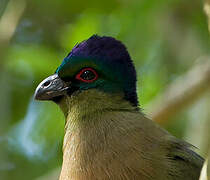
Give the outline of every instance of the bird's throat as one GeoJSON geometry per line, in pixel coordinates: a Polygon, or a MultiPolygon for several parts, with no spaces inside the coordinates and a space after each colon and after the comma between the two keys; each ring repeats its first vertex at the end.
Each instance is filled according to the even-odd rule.
{"type": "Polygon", "coordinates": [[[59,180],[63,180],[67,177],[74,180],[93,179],[94,176],[100,177],[108,170],[100,169],[103,167],[108,167],[104,165],[113,161],[115,155],[114,153],[118,151],[117,147],[123,147],[118,144],[120,134],[125,132],[128,125],[124,124],[120,125],[119,119],[123,119],[118,116],[118,111],[133,111],[137,110],[126,101],[122,100],[121,96],[114,96],[114,97],[95,91],[90,91],[90,92],[82,94],[79,96],[66,100],[64,103],[70,106],[67,113],[66,118],[65,135],[63,145],[63,162],[61,175],[59,180]],[[115,128],[117,127],[121,127],[121,130],[115,128]]]}

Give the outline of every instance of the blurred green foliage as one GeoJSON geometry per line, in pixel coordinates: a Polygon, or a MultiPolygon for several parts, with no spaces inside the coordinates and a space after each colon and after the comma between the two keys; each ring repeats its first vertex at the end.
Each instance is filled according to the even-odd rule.
{"type": "MultiPolygon", "coordinates": [[[[203,12],[201,1],[177,0],[125,0],[87,1],[59,0],[49,1],[51,0],[28,0],[26,3],[26,8],[4,57],[0,55],[0,102],[0,179],[8,180],[11,179],[33,179],[42,175],[54,168],[61,165],[62,158],[62,142],[64,127],[64,117],[56,105],[49,102],[34,102],[33,98],[33,94],[36,87],[41,80],[54,72],[63,59],[75,44],[89,37],[93,34],[113,36],[125,43],[136,66],[138,74],[138,90],[140,103],[143,110],[147,107],[147,104],[171,82],[192,67],[197,58],[208,54],[209,48],[209,36],[207,28],[206,18],[203,12]]],[[[183,112],[174,118],[179,120],[165,125],[173,134],[183,138],[189,117],[187,113],[183,112]]],[[[7,6],[8,0],[0,0],[0,17],[3,15],[7,6]]]]}

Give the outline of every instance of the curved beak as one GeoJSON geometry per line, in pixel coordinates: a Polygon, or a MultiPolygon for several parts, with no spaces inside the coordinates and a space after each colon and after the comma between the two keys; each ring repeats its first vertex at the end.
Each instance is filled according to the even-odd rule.
{"type": "Polygon", "coordinates": [[[67,83],[60,79],[58,75],[56,74],[55,74],[48,77],[41,82],[36,89],[34,96],[35,99],[38,100],[51,100],[55,97],[61,96],[66,94],[66,93],[69,88],[70,83],[67,83]]]}

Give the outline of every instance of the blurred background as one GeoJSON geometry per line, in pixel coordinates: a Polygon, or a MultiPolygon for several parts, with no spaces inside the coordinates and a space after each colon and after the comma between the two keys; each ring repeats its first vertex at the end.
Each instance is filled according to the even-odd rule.
{"type": "Polygon", "coordinates": [[[0,180],[52,179],[58,177],[59,171],[62,161],[62,142],[64,131],[64,118],[59,108],[51,102],[37,102],[33,100],[33,94],[40,81],[53,73],[64,58],[75,44],[89,37],[93,34],[112,36],[120,40],[126,45],[135,64],[138,75],[138,90],[140,106],[145,114],[153,119],[177,137],[185,140],[198,147],[197,151],[205,158],[210,142],[210,77],[209,55],[210,39],[208,29],[207,18],[204,13],[202,1],[176,0],[112,0],[100,1],[96,0],[86,1],[60,0],[0,0],[0,180]]]}

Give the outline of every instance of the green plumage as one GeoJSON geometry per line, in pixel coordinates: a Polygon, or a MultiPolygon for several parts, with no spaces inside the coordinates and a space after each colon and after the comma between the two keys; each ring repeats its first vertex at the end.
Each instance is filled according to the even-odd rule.
{"type": "Polygon", "coordinates": [[[71,57],[66,63],[65,59],[63,63],[56,71],[56,72],[62,80],[68,81],[70,80],[74,82],[74,86],[78,87],[80,89],[85,89],[94,88],[96,87],[106,92],[120,92],[125,82],[124,81],[121,76],[122,73],[120,68],[113,69],[103,61],[101,61],[95,58],[74,57],[71,57]],[[86,84],[88,83],[84,83],[77,81],[73,81],[75,76],[82,68],[86,68],[84,67],[91,67],[95,69],[99,74],[99,79],[96,81],[92,83],[86,84]]]}

